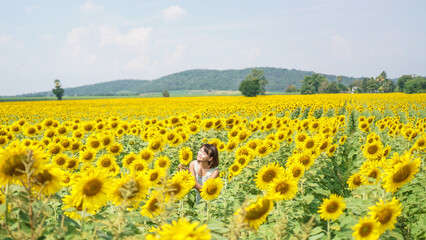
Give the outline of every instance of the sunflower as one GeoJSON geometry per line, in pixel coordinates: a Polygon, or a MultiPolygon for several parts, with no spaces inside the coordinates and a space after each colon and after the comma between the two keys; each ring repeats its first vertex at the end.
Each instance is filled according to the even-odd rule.
{"type": "Polygon", "coordinates": [[[314,138],[308,137],[304,140],[304,141],[299,143],[298,145],[299,145],[298,147],[303,150],[307,150],[307,151],[315,149],[317,146],[317,144],[314,138]]]}
{"type": "Polygon", "coordinates": [[[173,177],[177,177],[181,178],[188,183],[191,187],[191,188],[195,186],[196,182],[195,177],[188,171],[178,171],[178,173],[177,171],[173,177]]]}
{"type": "Polygon", "coordinates": [[[345,143],[347,139],[347,135],[343,135],[339,140],[339,144],[341,145],[345,144],[345,143]]]}
{"type": "Polygon", "coordinates": [[[99,151],[103,146],[100,140],[96,137],[89,137],[89,139],[87,139],[86,143],[87,147],[89,147],[97,151],[99,151]]]}
{"type": "Polygon", "coordinates": [[[358,224],[357,224],[352,228],[354,231],[352,235],[355,239],[364,240],[375,240],[379,239],[380,235],[380,224],[374,219],[370,217],[371,218],[364,217],[362,220],[360,217],[358,224]]]}
{"type": "Polygon", "coordinates": [[[251,133],[245,129],[244,129],[240,131],[237,136],[237,139],[240,143],[246,141],[248,137],[249,138],[251,134],[251,133]]]}
{"type": "Polygon", "coordinates": [[[122,205],[123,201],[127,201],[127,204],[132,205],[137,205],[144,198],[145,198],[149,188],[147,176],[142,174],[136,175],[123,175],[120,179],[116,179],[114,182],[113,189],[111,193],[112,201],[117,205],[122,205]]]}
{"type": "Polygon", "coordinates": [[[142,173],[146,172],[148,169],[148,163],[139,158],[138,158],[132,162],[128,167],[129,168],[131,173],[133,174],[142,173]]]}
{"type": "Polygon", "coordinates": [[[150,184],[151,187],[155,187],[166,174],[165,173],[162,169],[154,168],[155,169],[150,169],[146,171],[146,175],[148,176],[148,180],[150,184]]]}
{"type": "Polygon", "coordinates": [[[239,155],[235,158],[234,163],[239,164],[242,168],[248,165],[249,161],[250,161],[248,156],[244,155],[239,155]]]}
{"type": "Polygon", "coordinates": [[[251,139],[253,140],[249,140],[246,144],[246,146],[253,150],[254,151],[256,151],[260,144],[259,140],[257,139],[251,139]]]}
{"type": "Polygon", "coordinates": [[[323,202],[319,208],[318,213],[320,213],[320,215],[321,219],[326,220],[336,220],[343,212],[346,207],[346,203],[343,201],[343,197],[339,196],[335,194],[332,194],[329,199],[323,198],[323,202]]]}
{"type": "Polygon", "coordinates": [[[294,162],[290,164],[286,171],[287,173],[288,174],[289,174],[298,181],[304,174],[305,168],[300,162],[294,161],[294,162]]]}
{"type": "Polygon", "coordinates": [[[58,154],[53,156],[51,162],[52,160],[52,163],[59,167],[64,168],[66,167],[67,163],[67,162],[69,158],[66,154],[62,153],[60,154],[58,154]]]}
{"type": "Polygon", "coordinates": [[[179,152],[179,159],[181,164],[184,165],[189,165],[190,163],[193,159],[193,154],[190,148],[186,147],[182,147],[179,152]]]}
{"type": "Polygon", "coordinates": [[[100,156],[97,161],[97,168],[100,169],[104,170],[109,171],[110,168],[116,163],[116,159],[113,155],[109,154],[105,154],[101,156],[100,156]]]}
{"type": "Polygon", "coordinates": [[[82,149],[82,145],[80,141],[73,138],[70,143],[70,151],[75,153],[80,151],[82,149]]]}
{"type": "Polygon", "coordinates": [[[420,150],[425,149],[426,145],[426,135],[422,135],[422,137],[420,137],[420,138],[415,141],[417,142],[415,142],[413,147],[414,147],[420,150]]]}
{"type": "Polygon", "coordinates": [[[243,168],[240,164],[236,163],[233,163],[229,168],[228,170],[232,176],[236,176],[240,174],[243,169],[243,168]]]}
{"type": "Polygon", "coordinates": [[[48,162],[48,158],[46,154],[42,151],[32,146],[28,147],[24,146],[21,142],[17,141],[11,143],[4,149],[0,150],[0,187],[5,185],[9,183],[18,183],[19,180],[26,180],[26,170],[33,171],[33,174],[37,174],[44,169],[40,168],[48,162]],[[29,169],[26,169],[25,163],[28,163],[29,169]]]}
{"type": "Polygon", "coordinates": [[[187,129],[188,129],[189,132],[194,135],[194,134],[198,133],[201,129],[199,128],[197,124],[193,123],[195,124],[190,124],[187,129]]]}
{"type": "Polygon", "coordinates": [[[265,143],[261,143],[257,149],[256,148],[255,154],[258,156],[263,157],[267,156],[270,152],[270,146],[265,143]]]}
{"type": "Polygon", "coordinates": [[[77,158],[69,158],[65,167],[66,170],[73,170],[78,168],[80,163],[79,159],[77,158]]]}
{"type": "Polygon", "coordinates": [[[186,181],[181,175],[176,175],[171,178],[171,179],[167,181],[166,186],[166,199],[180,200],[181,199],[190,191],[193,186],[190,182],[186,181]]]}
{"type": "Polygon", "coordinates": [[[320,152],[324,152],[328,150],[331,144],[331,140],[329,138],[326,138],[322,139],[319,143],[318,148],[320,152]]]}
{"type": "MultiPolygon", "coordinates": [[[[198,227],[199,223],[197,222],[192,223],[185,219],[178,219],[178,221],[173,220],[171,224],[165,224],[159,227],[159,229],[156,233],[160,239],[168,239],[181,240],[190,239],[209,240],[212,238],[210,234],[210,230],[206,224],[199,226],[198,227]]],[[[155,236],[151,239],[157,239],[155,236]]]]}
{"type": "Polygon", "coordinates": [[[160,215],[158,214],[164,211],[164,206],[163,208],[164,202],[164,195],[157,191],[154,191],[149,198],[142,207],[141,210],[141,215],[144,216],[151,218],[155,218],[153,217],[160,215]]]}
{"type": "Polygon", "coordinates": [[[159,156],[155,162],[155,167],[160,169],[167,170],[170,165],[170,159],[166,156],[160,156],[160,158],[159,156]]]}
{"type": "Polygon", "coordinates": [[[252,160],[250,159],[254,158],[255,154],[254,150],[249,147],[246,145],[247,146],[243,146],[236,149],[235,154],[236,157],[241,156],[245,156],[249,159],[252,160]]]}
{"type": "Polygon", "coordinates": [[[384,184],[383,185],[386,191],[393,193],[395,192],[405,184],[413,179],[415,174],[419,171],[420,166],[421,162],[420,158],[413,158],[413,156],[406,151],[400,158],[400,162],[389,168],[385,170],[383,180],[384,184]]]}
{"type": "Polygon", "coordinates": [[[294,198],[294,197],[297,192],[297,181],[296,179],[291,176],[293,175],[282,174],[281,176],[274,179],[273,182],[268,185],[268,195],[272,197],[270,198],[276,201],[279,200],[288,200],[294,198]]]}
{"type": "Polygon", "coordinates": [[[355,173],[348,179],[347,183],[350,189],[355,189],[360,186],[368,183],[367,179],[362,175],[359,173],[355,173]]]}
{"type": "Polygon", "coordinates": [[[378,203],[374,206],[369,207],[370,213],[369,211],[369,215],[377,221],[380,225],[380,234],[381,234],[388,229],[391,230],[395,228],[395,225],[397,221],[397,217],[401,215],[402,207],[401,208],[401,203],[394,196],[391,201],[387,201],[385,203],[381,198],[378,203]]]}
{"type": "Polygon", "coordinates": [[[107,148],[109,153],[115,156],[119,155],[123,150],[123,148],[122,144],[115,142],[111,143],[107,148]]]}
{"type": "Polygon", "coordinates": [[[259,197],[255,202],[244,208],[241,208],[236,211],[235,215],[239,216],[238,220],[244,223],[248,224],[248,226],[257,230],[259,226],[265,222],[268,215],[271,210],[272,210],[273,206],[273,201],[268,197],[259,197]]]}
{"type": "Polygon", "coordinates": [[[273,182],[275,178],[281,178],[284,173],[284,169],[275,162],[274,163],[263,166],[255,177],[255,182],[257,187],[262,190],[266,190],[267,189],[269,184],[273,182]]]}
{"type": "Polygon", "coordinates": [[[23,128],[23,135],[27,137],[32,137],[36,135],[37,135],[38,131],[38,130],[35,126],[31,125],[25,125],[23,128]]]}
{"type": "Polygon", "coordinates": [[[97,153],[94,149],[88,148],[85,149],[79,152],[79,158],[82,162],[87,163],[92,162],[96,157],[97,153]]]}
{"type": "Polygon", "coordinates": [[[111,143],[113,143],[113,137],[107,134],[104,134],[100,136],[100,140],[103,146],[106,147],[110,146],[111,143]]]}
{"type": "Polygon", "coordinates": [[[298,133],[295,137],[295,139],[294,139],[297,144],[299,144],[305,141],[308,137],[308,135],[304,132],[300,132],[302,133],[298,133]]]}
{"type": "Polygon", "coordinates": [[[52,164],[48,164],[43,166],[41,171],[34,176],[34,184],[36,191],[48,196],[55,194],[62,186],[62,184],[66,176],[65,172],[60,169],[59,167],[55,166],[52,164]]]}
{"type": "Polygon", "coordinates": [[[373,160],[378,158],[382,153],[383,148],[383,144],[379,141],[373,141],[372,143],[368,143],[364,145],[364,149],[363,152],[364,156],[368,159],[372,159],[373,160]]]}
{"type": "Polygon", "coordinates": [[[304,166],[305,170],[308,170],[314,163],[315,159],[315,155],[311,153],[304,151],[300,153],[299,153],[295,156],[295,160],[300,163],[304,166]]]}
{"type": "Polygon", "coordinates": [[[158,137],[157,138],[151,139],[150,143],[149,141],[148,149],[149,149],[154,152],[158,151],[162,151],[163,147],[164,147],[165,143],[162,138],[158,137]]]}
{"type": "Polygon", "coordinates": [[[223,187],[223,183],[221,179],[219,178],[210,178],[204,183],[201,189],[200,196],[205,200],[212,200],[217,198],[220,194],[220,192],[223,187]]]}
{"type": "Polygon", "coordinates": [[[337,148],[337,144],[334,144],[330,146],[327,151],[327,155],[330,157],[333,156],[337,148]]]}
{"type": "Polygon", "coordinates": [[[129,153],[123,157],[122,162],[123,167],[128,168],[130,167],[131,163],[137,159],[140,159],[140,157],[133,152],[131,152],[129,153]]]}
{"type": "Polygon", "coordinates": [[[376,183],[380,180],[381,176],[381,170],[379,167],[381,166],[381,162],[377,161],[368,161],[364,162],[360,169],[360,173],[364,176],[366,177],[370,184],[372,184],[376,183]],[[374,181],[369,180],[371,179],[374,179],[374,181]]]}
{"type": "Polygon", "coordinates": [[[105,205],[109,198],[111,190],[111,181],[108,177],[106,173],[102,171],[95,168],[90,168],[83,174],[81,176],[77,181],[73,183],[71,194],[74,198],[74,202],[77,206],[77,204],[82,203],[82,209],[91,209],[95,210],[105,205]]]}
{"type": "Polygon", "coordinates": [[[47,149],[48,154],[53,155],[59,154],[63,152],[64,150],[63,146],[61,144],[54,142],[52,142],[47,146],[48,150],[47,149]]]}

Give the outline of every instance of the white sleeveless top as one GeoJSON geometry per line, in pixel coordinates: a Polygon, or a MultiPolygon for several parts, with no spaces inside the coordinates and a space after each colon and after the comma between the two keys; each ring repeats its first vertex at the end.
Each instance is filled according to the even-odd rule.
{"type": "MultiPolygon", "coordinates": [[[[214,171],[217,169],[219,168],[217,167],[213,168],[208,171],[205,176],[199,176],[198,173],[198,166],[199,166],[197,161],[195,159],[194,164],[194,169],[196,176],[196,181],[201,185],[203,185],[214,171]]],[[[196,204],[198,204],[201,198],[200,193],[197,189],[196,194],[196,204]]]]}

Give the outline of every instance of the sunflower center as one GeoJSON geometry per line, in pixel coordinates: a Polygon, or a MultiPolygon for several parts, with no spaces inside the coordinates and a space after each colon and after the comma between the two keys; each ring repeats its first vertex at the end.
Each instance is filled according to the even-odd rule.
{"type": "Polygon", "coordinates": [[[310,163],[310,160],[309,156],[304,156],[300,159],[300,163],[301,163],[306,166],[307,165],[310,163]]]}
{"type": "Polygon", "coordinates": [[[377,153],[378,149],[379,148],[375,145],[371,145],[373,146],[369,146],[368,149],[368,153],[372,155],[376,153],[377,153]]]}
{"type": "Polygon", "coordinates": [[[376,179],[378,175],[377,171],[375,170],[373,170],[368,176],[368,177],[376,179]]]}
{"type": "Polygon", "coordinates": [[[70,160],[68,164],[67,168],[70,168],[71,169],[75,167],[77,163],[76,162],[75,160],[70,160]]]}
{"type": "Polygon", "coordinates": [[[321,150],[323,150],[327,148],[328,144],[328,142],[323,142],[321,146],[320,147],[321,150]]]}
{"type": "Polygon", "coordinates": [[[20,176],[24,174],[25,170],[25,165],[23,164],[23,160],[27,157],[24,155],[16,155],[18,156],[14,156],[10,161],[7,161],[5,166],[4,167],[4,173],[9,176],[20,176]]]}
{"type": "Polygon", "coordinates": [[[34,128],[29,128],[28,131],[29,134],[35,134],[35,132],[36,132],[34,128]]]}
{"type": "Polygon", "coordinates": [[[171,185],[171,189],[170,193],[173,195],[175,195],[179,193],[181,189],[181,185],[178,183],[174,183],[171,185]]]}
{"type": "Polygon", "coordinates": [[[417,145],[420,147],[423,147],[425,144],[425,139],[424,141],[423,139],[419,141],[417,145]]]}
{"type": "Polygon", "coordinates": [[[103,185],[102,181],[99,181],[101,180],[94,178],[96,179],[92,179],[85,184],[83,189],[83,193],[87,196],[93,196],[100,192],[103,185]]]}
{"type": "Polygon", "coordinates": [[[111,146],[110,151],[113,153],[117,153],[119,151],[119,147],[117,146],[111,146]]]}
{"type": "Polygon", "coordinates": [[[293,177],[297,178],[298,177],[301,175],[301,170],[299,169],[295,169],[293,172],[293,177]]]}
{"type": "Polygon", "coordinates": [[[256,143],[252,143],[248,146],[252,149],[256,149],[257,148],[257,144],[256,143]]]}
{"type": "Polygon", "coordinates": [[[383,225],[384,225],[390,221],[392,217],[392,211],[389,209],[387,208],[381,211],[379,216],[377,216],[377,221],[378,221],[383,225]]]}
{"type": "Polygon", "coordinates": [[[153,212],[158,209],[158,199],[154,198],[150,203],[148,207],[151,212],[153,212]]]}
{"type": "Polygon", "coordinates": [[[150,179],[151,181],[155,181],[158,177],[158,174],[159,173],[155,172],[150,175],[150,179]]]}
{"type": "Polygon", "coordinates": [[[362,184],[361,179],[361,177],[360,176],[356,176],[353,180],[353,183],[358,186],[359,185],[361,185],[362,184]]]}
{"type": "Polygon", "coordinates": [[[232,169],[233,172],[237,172],[239,169],[239,167],[237,166],[233,166],[232,169]]]}
{"type": "Polygon", "coordinates": [[[166,167],[167,163],[166,161],[160,161],[159,164],[159,166],[163,168],[166,167]]]}
{"type": "Polygon", "coordinates": [[[183,157],[182,155],[183,160],[188,160],[189,158],[189,154],[185,152],[184,154],[183,152],[183,157]]]}
{"type": "Polygon", "coordinates": [[[314,142],[315,141],[311,140],[307,142],[305,146],[306,146],[307,149],[309,149],[313,147],[314,146],[314,142]]]}
{"type": "Polygon", "coordinates": [[[266,200],[262,201],[261,207],[257,207],[248,211],[246,215],[246,219],[250,220],[254,220],[259,219],[265,215],[268,212],[271,202],[270,200],[266,200]]]}
{"type": "Polygon", "coordinates": [[[338,210],[338,206],[339,206],[337,202],[334,201],[332,202],[326,206],[326,211],[329,213],[333,213],[337,211],[338,210]]]}
{"type": "Polygon", "coordinates": [[[57,164],[61,166],[65,164],[65,162],[66,162],[64,158],[60,157],[62,158],[58,158],[56,162],[57,164]]]}
{"type": "Polygon", "coordinates": [[[151,147],[153,150],[156,150],[160,148],[161,144],[158,142],[154,142],[151,147]]]}
{"type": "Polygon", "coordinates": [[[302,135],[298,137],[298,141],[303,142],[306,138],[306,136],[304,135],[302,135]]]}
{"type": "Polygon", "coordinates": [[[37,174],[36,179],[36,184],[41,185],[43,185],[48,182],[52,181],[53,177],[52,176],[48,171],[45,170],[41,173],[37,174]]]}
{"type": "MultiPolygon", "coordinates": [[[[138,171],[143,171],[144,169],[144,165],[140,164],[136,164],[134,167],[135,170],[138,171]]],[[[151,177],[152,179],[152,176],[151,177]]]]}
{"type": "Polygon", "coordinates": [[[111,140],[110,138],[104,138],[103,140],[103,144],[106,145],[110,144],[111,140]]]}
{"type": "Polygon", "coordinates": [[[130,165],[135,159],[135,157],[131,156],[127,158],[126,163],[130,165]]]}
{"type": "Polygon", "coordinates": [[[366,236],[370,235],[373,230],[373,225],[370,223],[364,223],[359,230],[359,234],[363,237],[367,237],[366,236]]]}
{"type": "Polygon", "coordinates": [[[265,172],[262,177],[263,181],[268,182],[272,181],[275,177],[276,176],[276,172],[272,170],[269,170],[265,172]]]}
{"type": "Polygon", "coordinates": [[[94,142],[91,142],[91,146],[94,148],[96,148],[100,146],[100,142],[96,141],[92,141],[94,142]]]}
{"type": "Polygon", "coordinates": [[[85,153],[83,157],[84,157],[85,160],[89,160],[92,159],[93,154],[89,152],[87,153],[85,153]]]}
{"type": "Polygon", "coordinates": [[[60,152],[60,148],[57,146],[55,146],[49,151],[53,154],[58,154],[60,152]]]}
{"type": "Polygon", "coordinates": [[[106,168],[110,166],[111,164],[111,160],[109,159],[104,159],[101,163],[102,166],[106,168]]]}
{"type": "Polygon", "coordinates": [[[289,185],[286,183],[281,183],[277,184],[277,185],[275,189],[277,193],[278,192],[282,194],[285,194],[289,189],[289,185]]]}
{"type": "Polygon", "coordinates": [[[266,147],[263,147],[259,148],[259,153],[262,154],[266,152],[267,150],[267,148],[266,147]]]}
{"type": "Polygon", "coordinates": [[[214,195],[217,191],[217,186],[208,186],[207,191],[206,190],[207,194],[212,195],[214,195]]]}
{"type": "Polygon", "coordinates": [[[239,135],[239,139],[242,140],[244,140],[247,136],[248,135],[244,132],[243,132],[239,135]]]}
{"type": "Polygon", "coordinates": [[[393,181],[397,183],[399,183],[405,181],[407,179],[411,172],[411,169],[409,165],[407,165],[397,171],[393,176],[393,181]]]}

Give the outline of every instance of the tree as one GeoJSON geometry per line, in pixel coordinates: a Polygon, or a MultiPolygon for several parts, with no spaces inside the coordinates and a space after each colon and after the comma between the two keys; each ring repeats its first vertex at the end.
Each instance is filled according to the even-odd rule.
{"type": "Polygon", "coordinates": [[[387,80],[384,80],[381,87],[384,93],[386,93],[393,92],[395,87],[395,84],[389,79],[385,79],[387,80]]]}
{"type": "Polygon", "coordinates": [[[413,78],[413,76],[411,75],[404,75],[399,78],[398,77],[397,83],[397,87],[399,92],[403,92],[404,90],[404,86],[406,82],[412,80],[413,78]]]}
{"type": "Polygon", "coordinates": [[[243,80],[240,85],[239,88],[239,92],[240,90],[242,94],[247,97],[256,97],[260,92],[260,87],[259,80],[257,79],[252,79],[250,80],[246,78],[246,80],[243,80]]]}
{"type": "Polygon", "coordinates": [[[304,77],[304,78],[302,81],[301,95],[302,94],[311,94],[318,93],[319,87],[320,87],[322,82],[327,82],[327,79],[323,76],[315,73],[311,76],[309,75],[304,77]]]}
{"type": "Polygon", "coordinates": [[[297,88],[293,85],[288,85],[286,89],[284,90],[287,92],[296,92],[297,90],[297,88]]]}
{"type": "Polygon", "coordinates": [[[264,71],[260,69],[255,68],[254,67],[248,75],[247,75],[245,80],[253,80],[257,79],[259,83],[260,93],[258,94],[265,95],[266,91],[266,84],[268,84],[268,82],[264,76],[264,71]]]}
{"type": "Polygon", "coordinates": [[[407,93],[426,93],[426,78],[422,77],[416,77],[411,80],[407,81],[404,86],[404,92],[407,93]]]}
{"type": "Polygon", "coordinates": [[[163,90],[162,94],[164,98],[165,97],[169,97],[169,94],[168,90],[163,90]]]}
{"type": "Polygon", "coordinates": [[[64,95],[64,90],[65,89],[61,88],[60,80],[58,79],[56,79],[55,81],[54,79],[55,87],[52,91],[56,96],[58,100],[62,100],[62,96],[64,95]]]}
{"type": "Polygon", "coordinates": [[[253,68],[249,74],[246,77],[240,84],[239,89],[240,90],[244,96],[252,97],[261,94],[265,95],[266,89],[265,87],[268,82],[264,76],[264,74],[263,70],[253,68]]]}

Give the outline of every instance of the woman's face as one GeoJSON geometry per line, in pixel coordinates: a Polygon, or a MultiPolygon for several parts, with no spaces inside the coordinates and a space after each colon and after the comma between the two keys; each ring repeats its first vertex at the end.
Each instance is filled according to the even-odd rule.
{"type": "Polygon", "coordinates": [[[210,157],[211,158],[205,151],[203,148],[201,148],[198,153],[197,156],[197,161],[203,162],[204,161],[209,161],[210,157]]]}

